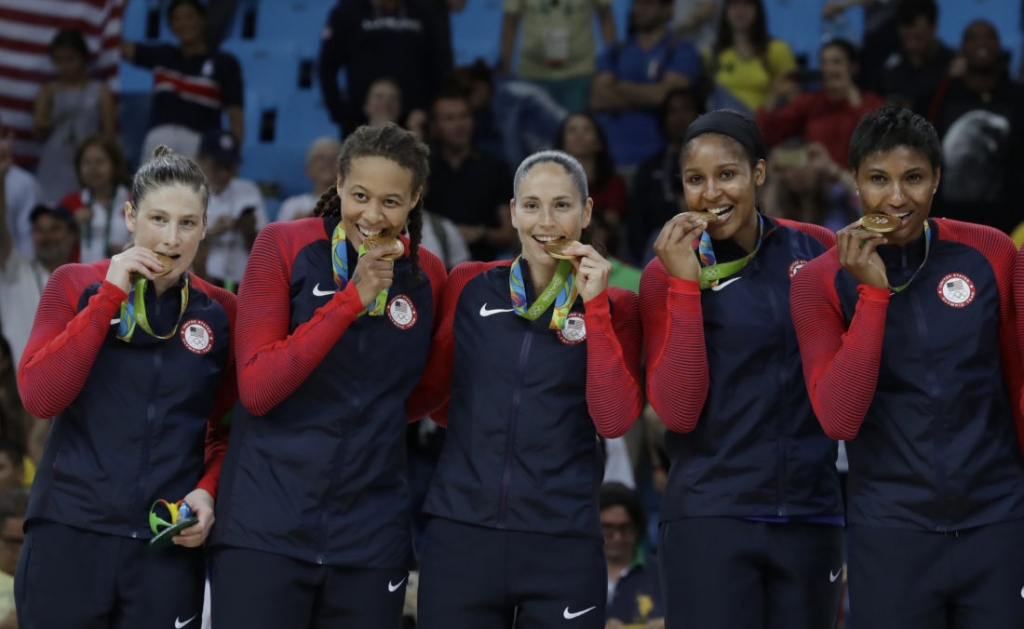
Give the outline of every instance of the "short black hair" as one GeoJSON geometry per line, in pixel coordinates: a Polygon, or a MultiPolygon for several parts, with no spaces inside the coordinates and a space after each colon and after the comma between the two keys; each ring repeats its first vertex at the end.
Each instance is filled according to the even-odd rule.
{"type": "Polygon", "coordinates": [[[706,113],[705,101],[701,96],[700,89],[696,86],[693,85],[685,87],[676,87],[667,92],[664,98],[658,106],[656,112],[657,119],[659,123],[660,128],[664,129],[670,103],[677,98],[685,98],[690,100],[695,104],[696,113],[698,117],[706,113]]]}
{"type": "Polygon", "coordinates": [[[56,50],[63,48],[70,49],[76,52],[87,62],[90,60],[90,52],[86,42],[81,32],[76,29],[62,29],[57,32],[51,41],[48,47],[48,54],[52,56],[56,50]]]}
{"type": "Polygon", "coordinates": [[[199,0],[171,0],[167,10],[168,19],[170,19],[175,10],[182,5],[190,5],[196,9],[200,14],[201,16],[206,17],[207,14],[206,5],[199,0]]]}
{"type": "Polygon", "coordinates": [[[850,141],[849,158],[849,165],[855,172],[867,156],[879,152],[886,152],[900,146],[904,146],[921,153],[928,159],[934,170],[940,168],[942,161],[942,148],[937,132],[926,119],[910,110],[896,105],[888,104],[862,117],[856,128],[850,141]]]}
{"type": "Polygon", "coordinates": [[[614,482],[607,482],[602,485],[599,494],[599,510],[603,511],[612,507],[621,506],[626,510],[636,529],[638,540],[646,537],[647,527],[647,516],[639,499],[634,491],[622,483],[614,482]]]}
{"type": "Polygon", "coordinates": [[[924,17],[928,22],[932,26],[936,25],[938,20],[938,7],[935,0],[901,0],[897,8],[895,17],[897,25],[904,27],[910,26],[918,17],[924,17]]]}
{"type": "Polygon", "coordinates": [[[25,452],[22,446],[10,439],[5,437],[0,437],[0,454],[7,454],[14,466],[23,465],[24,461],[25,452]]]}
{"type": "Polygon", "coordinates": [[[860,54],[856,45],[848,40],[840,38],[835,38],[822,45],[821,52],[831,47],[835,47],[841,50],[851,64],[856,64],[860,62],[860,54]]]}

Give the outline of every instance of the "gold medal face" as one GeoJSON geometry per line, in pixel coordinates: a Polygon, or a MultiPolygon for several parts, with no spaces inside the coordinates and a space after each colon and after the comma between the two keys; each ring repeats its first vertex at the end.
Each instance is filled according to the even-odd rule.
{"type": "Polygon", "coordinates": [[[697,218],[699,218],[707,222],[711,222],[717,220],[717,215],[711,212],[701,211],[692,211],[688,213],[697,218]]]}
{"type": "Polygon", "coordinates": [[[565,249],[573,245],[579,244],[578,241],[562,238],[560,239],[551,241],[544,243],[544,248],[547,253],[556,259],[569,260],[574,259],[574,256],[570,256],[563,253],[565,249]]]}
{"type": "Polygon", "coordinates": [[[882,213],[865,214],[860,221],[861,226],[868,231],[879,233],[884,233],[891,232],[897,229],[902,225],[902,221],[895,217],[882,213]]]}
{"type": "Polygon", "coordinates": [[[159,277],[166,275],[173,269],[174,263],[173,259],[168,256],[164,254],[156,253],[157,257],[162,265],[162,271],[156,275],[159,277]]]}

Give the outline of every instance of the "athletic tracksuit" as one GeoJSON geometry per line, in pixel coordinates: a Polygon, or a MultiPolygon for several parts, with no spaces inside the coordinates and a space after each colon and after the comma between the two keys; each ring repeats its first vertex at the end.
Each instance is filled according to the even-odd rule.
{"type": "MultiPolygon", "coordinates": [[[[218,629],[272,627],[276,629],[336,623],[343,627],[396,627],[400,620],[411,553],[409,501],[405,460],[406,422],[424,416],[444,399],[421,386],[414,391],[427,360],[438,297],[446,275],[442,263],[426,250],[419,250],[421,272],[414,277],[408,255],[396,260],[384,315],[364,315],[356,284],[348,281],[340,291],[334,281],[330,238],[339,220],[338,216],[272,224],[261,231],[252,252],[239,297],[238,355],[240,404],[236,408],[211,545],[215,548],[211,565],[213,623],[218,629]]],[[[356,271],[356,252],[347,243],[351,273],[356,271]]]]}
{"type": "Polygon", "coordinates": [[[851,613],[858,625],[876,629],[915,627],[956,627],[963,629],[1024,626],[1024,464],[1019,445],[1021,373],[1011,281],[1017,251],[1007,236],[989,227],[931,218],[928,248],[923,237],[903,247],[879,246],[890,285],[899,286],[914,278],[901,293],[860,284],[840,266],[835,249],[804,268],[793,285],[793,310],[812,402],[823,427],[830,436],[847,440],[850,540],[849,574],[851,613]]]}
{"type": "MultiPolygon", "coordinates": [[[[651,262],[644,272],[641,288],[648,398],[667,428],[666,444],[672,463],[662,507],[659,550],[668,627],[734,628],[739,627],[833,627],[839,605],[843,509],[835,463],[837,448],[816,421],[801,374],[801,359],[790,313],[789,286],[807,264],[834,243],[834,235],[824,228],[766,217],[761,247],[742,270],[701,291],[697,282],[669,277],[659,259],[651,262]]],[[[719,264],[748,255],[731,241],[713,242],[719,264]]]]}
{"type": "MultiPolygon", "coordinates": [[[[597,496],[604,469],[597,433],[610,438],[624,434],[641,411],[640,363],[641,333],[636,294],[612,288],[584,304],[581,298],[574,301],[562,330],[550,330],[550,309],[533,322],[512,312],[509,261],[493,263],[467,263],[455,268],[446,286],[437,340],[438,354],[430,369],[444,376],[443,389],[450,383],[451,401],[435,419],[447,426],[447,437],[423,511],[430,515],[421,567],[417,625],[423,629],[510,627],[515,614],[518,626],[604,628],[607,584],[597,496]]],[[[528,301],[533,300],[528,271],[523,271],[528,301]]]]}
{"type": "Polygon", "coordinates": [[[230,343],[235,311],[235,296],[191,276],[186,309],[182,312],[182,283],[157,296],[151,283],[144,293],[146,316],[154,334],[165,335],[177,326],[177,331],[165,340],[153,337],[137,326],[129,343],[118,339],[121,305],[129,296],[105,279],[110,261],[61,266],[47,283],[17,376],[24,406],[35,416],[55,418],[33,484],[26,520],[26,536],[17,571],[15,592],[19,627],[48,629],[60,627],[109,626],[123,627],[166,626],[186,622],[201,612],[205,570],[201,550],[173,546],[159,551],[146,547],[152,535],[148,519],[151,506],[158,498],[176,502],[199,486],[215,496],[228,433],[221,421],[236,399],[236,378],[230,343]]]}

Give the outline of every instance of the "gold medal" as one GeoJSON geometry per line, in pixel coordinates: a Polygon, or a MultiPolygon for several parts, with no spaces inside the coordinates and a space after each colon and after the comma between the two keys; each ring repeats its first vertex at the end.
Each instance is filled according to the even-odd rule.
{"type": "Polygon", "coordinates": [[[861,226],[866,230],[877,233],[886,233],[894,231],[902,226],[902,221],[894,216],[882,213],[871,213],[863,216],[860,221],[861,226]]]}
{"type": "Polygon", "coordinates": [[[174,265],[174,260],[170,257],[164,254],[158,253],[157,252],[157,256],[162,266],[162,271],[154,275],[157,277],[161,277],[166,275],[173,269],[174,265]]]}
{"type": "Polygon", "coordinates": [[[717,220],[718,216],[712,212],[702,211],[691,211],[687,213],[695,217],[703,220],[706,222],[711,222],[717,220]]]}
{"type": "Polygon", "coordinates": [[[564,254],[564,250],[571,246],[580,244],[578,241],[561,238],[561,239],[545,242],[544,247],[545,251],[554,258],[562,260],[572,260],[576,256],[571,256],[564,254]]]}

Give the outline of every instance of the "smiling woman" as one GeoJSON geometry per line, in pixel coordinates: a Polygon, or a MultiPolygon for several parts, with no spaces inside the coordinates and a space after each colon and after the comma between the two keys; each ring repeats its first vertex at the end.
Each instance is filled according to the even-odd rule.
{"type": "Polygon", "coordinates": [[[400,623],[411,551],[405,447],[406,426],[442,404],[448,392],[434,386],[431,372],[425,370],[446,272],[439,259],[419,247],[423,188],[428,175],[428,149],[411,133],[388,123],[356,129],[344,142],[337,163],[337,183],[321,197],[313,217],[269,225],[257,236],[239,293],[239,326],[236,342],[240,361],[239,386],[241,403],[233,417],[236,433],[226,458],[223,489],[218,506],[226,515],[212,538],[211,579],[213,626],[279,629],[315,626],[394,627],[400,623]],[[401,239],[400,256],[388,248],[371,246],[376,239],[401,239]]]}
{"type": "Polygon", "coordinates": [[[855,223],[839,231],[837,247],[807,265],[794,280],[792,310],[807,383],[816,415],[828,436],[847,440],[851,613],[859,626],[888,629],[911,626],[970,629],[1024,626],[1024,609],[1017,589],[1024,581],[1024,469],[1020,415],[1021,365],[1015,337],[1018,322],[1010,290],[1017,253],[1011,239],[993,228],[929,216],[942,161],[939,139],[929,122],[908,110],[888,105],[862,119],[851,144],[851,162],[865,211],[892,217],[901,226],[887,234],[871,233],[855,223]],[[957,562],[955,571],[929,569],[957,562]]]}
{"type": "Polygon", "coordinates": [[[55,418],[36,475],[26,521],[26,541],[16,577],[19,626],[28,628],[92,626],[117,616],[130,626],[165,626],[201,611],[205,578],[204,554],[194,548],[202,546],[214,522],[214,501],[228,433],[221,420],[236,400],[234,360],[230,347],[235,310],[235,297],[187,272],[205,230],[207,184],[195,163],[160,147],[134,177],[133,200],[124,207],[126,227],[134,236],[135,244],[107,261],[60,266],[46,285],[30,339],[17,374],[24,405],[34,416],[55,418]],[[157,551],[146,546],[155,531],[146,526],[147,515],[156,500],[183,500],[199,520],[173,537],[174,548],[157,551]],[[86,584],[79,575],[91,574],[86,584]]]}
{"type": "Polygon", "coordinates": [[[822,227],[767,217],[758,210],[757,193],[766,176],[766,148],[753,118],[723,109],[700,116],[687,130],[681,154],[682,182],[689,209],[667,222],[653,247],[658,256],[644,271],[640,288],[649,401],[667,427],[666,446],[672,462],[663,504],[659,566],[666,587],[666,626],[714,629],[785,627],[832,629],[837,615],[841,582],[823,576],[841,569],[842,506],[836,467],[836,444],[824,435],[814,416],[806,390],[791,383],[800,381],[802,367],[788,305],[790,282],[806,262],[825,252],[834,242],[833,235],[822,227]]]}
{"type": "Polygon", "coordinates": [[[593,210],[583,166],[566,152],[546,151],[527,157],[516,172],[510,211],[523,251],[515,260],[457,265],[447,285],[437,342],[427,371],[441,375],[452,400],[434,419],[447,427],[446,440],[423,511],[432,516],[427,528],[418,599],[418,626],[422,629],[461,627],[507,628],[512,626],[559,627],[567,620],[584,629],[603,629],[607,585],[597,499],[605,468],[595,437],[616,438],[628,431],[641,409],[640,328],[636,294],[607,286],[611,266],[590,244],[581,244],[593,210]],[[568,241],[554,253],[547,248],[568,241]]]}

